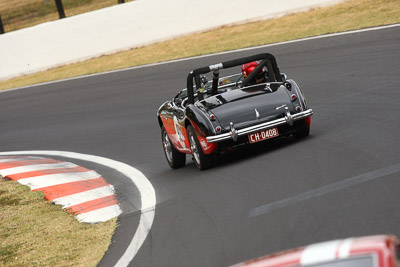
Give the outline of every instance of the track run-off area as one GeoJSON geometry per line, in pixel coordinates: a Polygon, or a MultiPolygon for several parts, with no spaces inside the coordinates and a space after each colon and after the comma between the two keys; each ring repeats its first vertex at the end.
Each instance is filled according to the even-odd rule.
{"type": "Polygon", "coordinates": [[[399,181],[400,163],[399,121],[400,77],[400,25],[392,26],[327,36],[164,63],[49,83],[0,93],[1,155],[34,155],[65,160],[97,172],[114,188],[122,212],[110,248],[98,266],[226,266],[270,253],[327,240],[374,234],[389,234],[400,235],[399,181]],[[314,113],[309,137],[299,140],[289,138],[272,140],[221,156],[214,168],[200,173],[189,157],[185,167],[177,170],[170,169],[164,157],[156,114],[158,108],[164,101],[172,99],[178,91],[185,87],[187,74],[193,69],[236,58],[264,52],[272,53],[277,59],[280,70],[300,84],[314,113]],[[128,169],[144,179],[145,189],[129,178],[128,169]]]}

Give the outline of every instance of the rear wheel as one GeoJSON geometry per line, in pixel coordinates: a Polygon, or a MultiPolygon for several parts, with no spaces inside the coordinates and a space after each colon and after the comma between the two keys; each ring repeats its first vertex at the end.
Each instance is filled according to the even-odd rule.
{"type": "Polygon", "coordinates": [[[212,155],[205,155],[201,148],[196,134],[192,126],[190,124],[187,129],[188,137],[192,153],[193,159],[196,165],[200,170],[204,170],[209,168],[213,166],[214,164],[214,160],[212,156],[212,155]]]}
{"type": "Polygon", "coordinates": [[[163,149],[168,163],[170,167],[176,169],[184,166],[186,162],[186,154],[182,153],[181,153],[174,148],[164,127],[163,125],[161,133],[163,149]]]}

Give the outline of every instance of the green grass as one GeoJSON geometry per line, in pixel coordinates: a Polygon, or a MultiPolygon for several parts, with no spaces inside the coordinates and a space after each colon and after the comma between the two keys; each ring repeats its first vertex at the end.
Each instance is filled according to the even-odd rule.
{"type": "Polygon", "coordinates": [[[96,266],[103,256],[109,245],[116,225],[116,219],[104,223],[94,224],[79,223],[74,217],[62,210],[60,206],[54,205],[44,200],[42,192],[31,192],[27,186],[23,186],[13,181],[7,181],[0,178],[0,260],[0,266],[96,266]]]}
{"type": "Polygon", "coordinates": [[[0,90],[4,89],[13,88],[89,74],[136,66],[165,61],[249,47],[326,34],[382,25],[400,23],[400,0],[352,0],[334,6],[317,9],[303,13],[294,14],[280,18],[256,22],[243,25],[227,27],[176,39],[111,55],[96,58],[82,62],[53,69],[43,72],[24,76],[0,82],[0,90]]]}

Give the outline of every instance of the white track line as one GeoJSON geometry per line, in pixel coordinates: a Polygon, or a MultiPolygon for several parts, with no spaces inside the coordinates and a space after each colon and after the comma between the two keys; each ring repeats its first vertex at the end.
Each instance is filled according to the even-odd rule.
{"type": "MultiPolygon", "coordinates": [[[[139,250],[146,238],[150,230],[154,220],[156,200],[155,192],[153,187],[146,177],[138,170],[124,163],[98,156],[77,153],[73,152],[53,151],[15,151],[13,152],[0,152],[0,156],[3,155],[45,155],[58,156],[88,161],[103,165],[113,169],[123,174],[132,180],[140,193],[141,205],[141,213],[138,227],[130,243],[121,257],[118,261],[115,266],[127,266],[133,259],[139,250]]],[[[113,214],[117,208],[113,206],[102,209],[100,209],[96,212],[90,212],[77,215],[78,220],[84,222],[86,218],[85,214],[89,216],[104,213],[99,217],[103,219],[105,215],[113,214]]]]}
{"type": "Polygon", "coordinates": [[[400,172],[400,163],[389,166],[356,176],[342,180],[338,182],[320,187],[313,190],[307,191],[295,196],[285,199],[274,202],[254,208],[250,210],[248,216],[250,217],[254,217],[266,214],[273,211],[311,199],[344,189],[373,180],[400,172]]]}

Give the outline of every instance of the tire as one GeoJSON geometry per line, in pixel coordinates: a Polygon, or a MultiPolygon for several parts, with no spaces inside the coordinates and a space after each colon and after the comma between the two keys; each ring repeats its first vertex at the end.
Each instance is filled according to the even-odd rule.
{"type": "Polygon", "coordinates": [[[175,149],[171,142],[169,137],[163,125],[161,132],[163,150],[168,163],[171,168],[176,169],[184,166],[186,162],[186,154],[182,153],[181,153],[175,149]]]}
{"type": "Polygon", "coordinates": [[[303,138],[309,135],[310,131],[310,127],[306,122],[306,120],[302,120],[299,124],[299,126],[297,132],[293,135],[297,138],[303,138]]]}
{"type": "Polygon", "coordinates": [[[187,132],[190,146],[192,152],[193,160],[198,168],[201,170],[205,170],[211,168],[214,164],[214,159],[212,155],[206,155],[201,148],[196,134],[192,126],[190,124],[187,128],[187,132]]]}

